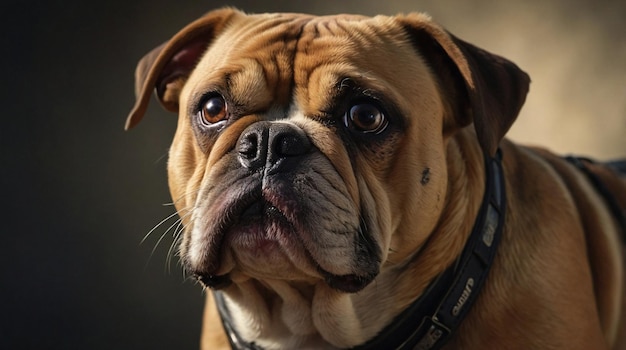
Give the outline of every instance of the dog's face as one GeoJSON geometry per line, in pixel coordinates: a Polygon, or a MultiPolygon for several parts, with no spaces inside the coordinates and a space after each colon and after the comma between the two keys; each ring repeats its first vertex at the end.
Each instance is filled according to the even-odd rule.
{"type": "MultiPolygon", "coordinates": [[[[445,150],[448,137],[474,120],[482,148],[491,152],[516,115],[508,116],[488,133],[477,124],[490,123],[492,116],[483,110],[484,104],[507,98],[520,100],[519,93],[505,91],[506,96],[476,97],[483,84],[471,74],[473,67],[455,41],[421,14],[395,18],[347,16],[317,17],[289,14],[248,16],[232,10],[214,11],[182,31],[166,45],[144,59],[138,70],[140,99],[128,122],[131,127],[145,110],[146,94],[155,86],[162,103],[180,116],[168,163],[169,183],[173,199],[185,227],[180,252],[185,268],[211,287],[217,288],[251,279],[282,279],[315,283],[322,281],[342,292],[360,291],[384,269],[403,261],[418,249],[438,223],[448,192],[445,150]]],[[[497,70],[507,73],[508,66],[497,70]]]]}
{"type": "Polygon", "coordinates": [[[360,290],[376,276],[389,251],[398,252],[401,247],[416,247],[433,228],[445,197],[445,169],[443,153],[443,106],[435,82],[400,28],[385,25],[386,19],[372,19],[333,17],[314,20],[297,16],[263,16],[242,20],[242,24],[229,26],[213,42],[189,77],[180,95],[180,120],[168,167],[173,198],[182,216],[187,229],[181,247],[181,254],[188,270],[202,276],[225,276],[237,280],[248,278],[305,280],[324,279],[333,287],[348,291],[360,290]],[[413,229],[410,236],[390,236],[401,224],[413,229]],[[431,174],[427,184],[420,183],[423,171],[431,174]],[[416,204],[416,199],[423,203],[417,211],[406,203],[416,204]],[[354,40],[355,35],[362,32],[368,40],[354,40]],[[419,143],[430,145],[428,152],[419,143]]]}

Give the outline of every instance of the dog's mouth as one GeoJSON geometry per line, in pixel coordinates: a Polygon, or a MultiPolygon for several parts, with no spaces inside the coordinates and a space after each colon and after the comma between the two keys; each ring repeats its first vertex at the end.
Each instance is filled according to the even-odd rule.
{"type": "Polygon", "coordinates": [[[280,254],[284,248],[301,249],[297,227],[298,223],[288,219],[288,214],[262,196],[258,196],[243,202],[232,216],[231,222],[226,225],[221,233],[222,239],[222,250],[227,249],[234,251],[235,259],[241,260],[243,254],[253,255],[260,258],[264,254],[280,254]]]}
{"type": "MultiPolygon", "coordinates": [[[[182,258],[186,268],[203,286],[215,289],[222,289],[231,284],[234,279],[240,278],[242,272],[247,276],[255,278],[290,279],[323,279],[331,287],[341,291],[351,293],[359,291],[369,284],[378,273],[378,264],[368,264],[367,268],[350,268],[354,273],[337,273],[321,267],[319,255],[325,244],[319,242],[314,226],[315,220],[326,220],[312,216],[302,204],[301,194],[292,192],[290,186],[278,186],[279,190],[274,187],[263,188],[258,185],[245,192],[240,192],[236,195],[226,191],[204,213],[213,218],[203,232],[206,238],[205,251],[200,260],[182,258]]],[[[361,219],[351,236],[358,237],[367,237],[365,221],[361,219]]],[[[355,255],[364,252],[361,243],[357,246],[343,249],[349,254],[355,255]]]]}

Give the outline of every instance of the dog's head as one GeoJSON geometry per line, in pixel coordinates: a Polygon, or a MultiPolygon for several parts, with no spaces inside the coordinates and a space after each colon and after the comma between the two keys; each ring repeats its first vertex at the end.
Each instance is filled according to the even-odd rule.
{"type": "Polygon", "coordinates": [[[204,283],[214,288],[249,279],[283,279],[317,283],[321,281],[342,292],[360,291],[378,275],[382,268],[404,260],[423,243],[440,219],[448,188],[445,151],[447,142],[458,131],[473,124],[481,149],[492,155],[520,109],[528,88],[528,77],[512,63],[460,41],[422,15],[364,17],[343,15],[323,17],[294,14],[247,15],[230,8],[208,13],[143,58],[137,69],[137,102],[128,119],[127,129],[140,121],[153,90],[165,108],[179,114],[178,128],[171,148],[168,169],[171,194],[186,231],[179,250],[185,267],[204,283]]]}

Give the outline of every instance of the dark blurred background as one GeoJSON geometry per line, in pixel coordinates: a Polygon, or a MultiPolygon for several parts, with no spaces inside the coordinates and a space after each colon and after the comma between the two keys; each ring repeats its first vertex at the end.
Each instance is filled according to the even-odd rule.
{"type": "Polygon", "coordinates": [[[174,220],[162,225],[141,245],[140,240],[151,228],[173,212],[166,183],[166,153],[174,132],[176,117],[165,112],[154,102],[143,122],[129,133],[122,131],[126,115],[133,103],[133,72],[138,59],[205,11],[230,4],[250,12],[295,11],[322,14],[344,12],[367,14],[391,14],[418,10],[427,12],[458,36],[514,60],[533,77],[530,98],[510,136],[519,141],[545,144],[561,152],[576,152],[604,158],[626,155],[626,3],[622,0],[529,0],[524,2],[441,0],[417,1],[178,1],[150,0],[93,2],[80,0],[48,1],[4,0],[0,6],[1,67],[0,182],[2,196],[0,254],[0,349],[197,349],[203,300],[201,288],[184,279],[176,258],[167,268],[166,257],[173,238],[169,232],[151,256],[152,249],[174,220]]]}

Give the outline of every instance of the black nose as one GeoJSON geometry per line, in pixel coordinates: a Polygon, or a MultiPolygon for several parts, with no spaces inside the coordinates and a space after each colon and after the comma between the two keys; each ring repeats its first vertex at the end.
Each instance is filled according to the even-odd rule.
{"type": "Polygon", "coordinates": [[[269,122],[262,121],[253,124],[244,130],[239,139],[237,145],[240,163],[245,167],[252,170],[259,169],[263,167],[270,169],[274,168],[285,160],[289,159],[294,160],[308,152],[311,147],[311,143],[303,130],[296,126],[287,123],[277,122],[269,122]]]}

